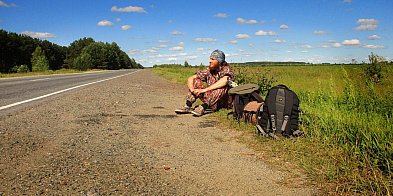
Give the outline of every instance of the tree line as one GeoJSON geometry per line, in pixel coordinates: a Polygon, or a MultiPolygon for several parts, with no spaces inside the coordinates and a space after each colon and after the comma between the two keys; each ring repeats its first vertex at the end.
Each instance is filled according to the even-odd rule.
{"type": "Polygon", "coordinates": [[[0,29],[0,73],[10,73],[17,72],[38,71],[68,69],[86,70],[91,69],[123,69],[144,68],[141,64],[137,63],[134,59],[129,57],[115,42],[110,43],[98,42],[91,38],[82,38],[71,43],[68,47],[55,44],[46,40],[42,40],[21,34],[10,32],[0,29]]]}

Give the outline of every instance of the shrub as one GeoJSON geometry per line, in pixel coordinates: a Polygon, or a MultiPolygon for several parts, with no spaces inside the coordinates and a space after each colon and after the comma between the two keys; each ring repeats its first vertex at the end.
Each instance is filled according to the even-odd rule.
{"type": "Polygon", "coordinates": [[[266,95],[268,91],[273,85],[276,81],[273,76],[269,76],[268,73],[270,71],[263,72],[259,71],[253,72],[245,67],[237,67],[234,70],[236,77],[236,78],[235,82],[240,85],[242,84],[251,83],[257,84],[259,86],[259,90],[262,95],[266,95]]]}
{"type": "Polygon", "coordinates": [[[85,52],[83,52],[74,60],[73,67],[74,69],[83,70],[91,69],[93,66],[92,59],[91,55],[85,52]]]}
{"type": "Polygon", "coordinates": [[[44,51],[42,50],[40,46],[37,46],[37,47],[33,53],[32,54],[31,60],[32,66],[32,71],[45,71],[49,69],[49,62],[45,55],[44,51]]]}
{"type": "Polygon", "coordinates": [[[25,73],[30,71],[27,65],[22,65],[18,67],[17,72],[20,73],[25,73]]]}
{"type": "Polygon", "coordinates": [[[384,58],[375,54],[371,53],[372,54],[368,56],[369,58],[370,64],[366,67],[365,72],[366,76],[373,82],[375,83],[379,83],[383,77],[382,68],[383,64],[387,63],[386,62],[384,58]]]}

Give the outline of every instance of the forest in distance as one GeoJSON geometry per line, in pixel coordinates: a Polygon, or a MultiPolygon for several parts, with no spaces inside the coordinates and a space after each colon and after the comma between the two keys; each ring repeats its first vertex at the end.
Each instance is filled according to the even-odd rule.
{"type": "Polygon", "coordinates": [[[112,70],[121,69],[140,69],[144,67],[135,61],[135,59],[131,58],[114,42],[110,43],[98,42],[91,38],[82,38],[73,42],[68,46],[61,46],[46,40],[42,40],[21,34],[10,32],[0,29],[0,73],[12,73],[21,72],[40,71],[66,69],[84,70],[95,69],[108,69],[112,70]]]}

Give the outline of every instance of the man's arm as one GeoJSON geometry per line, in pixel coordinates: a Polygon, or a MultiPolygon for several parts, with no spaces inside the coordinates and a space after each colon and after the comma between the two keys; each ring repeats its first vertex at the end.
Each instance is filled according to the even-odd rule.
{"type": "Polygon", "coordinates": [[[200,93],[205,93],[205,92],[221,88],[227,85],[228,79],[229,81],[229,76],[224,76],[224,77],[220,79],[215,83],[206,88],[201,90],[200,93]]]}

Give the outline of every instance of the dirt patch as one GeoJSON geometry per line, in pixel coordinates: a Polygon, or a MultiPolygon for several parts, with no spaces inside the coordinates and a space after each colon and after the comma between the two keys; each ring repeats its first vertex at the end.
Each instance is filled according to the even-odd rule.
{"type": "Polygon", "coordinates": [[[186,91],[185,87],[172,84],[153,74],[149,69],[79,90],[19,111],[14,114],[0,117],[0,190],[0,195],[44,194],[53,195],[67,194],[72,195],[107,195],[111,194],[122,195],[277,195],[309,195],[315,193],[313,188],[305,186],[305,180],[281,171],[274,170],[258,158],[258,154],[237,140],[240,133],[217,126],[217,122],[205,116],[197,118],[190,115],[175,115],[173,110],[183,104],[186,91]],[[296,185],[281,183],[295,178],[296,185]]]}

